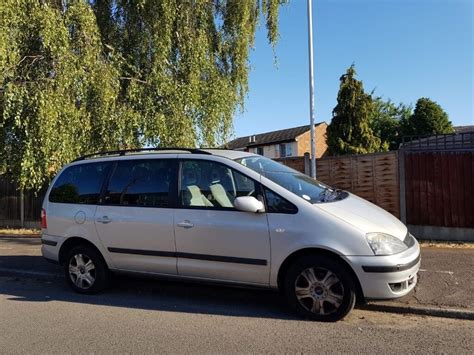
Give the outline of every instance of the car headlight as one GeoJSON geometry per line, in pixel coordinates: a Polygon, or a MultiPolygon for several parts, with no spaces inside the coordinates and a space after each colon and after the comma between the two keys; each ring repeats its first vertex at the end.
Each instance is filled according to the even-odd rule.
{"type": "Polygon", "coordinates": [[[369,245],[373,251],[375,255],[390,255],[398,253],[408,249],[407,245],[406,245],[399,239],[391,235],[383,233],[367,233],[366,238],[369,245]]]}

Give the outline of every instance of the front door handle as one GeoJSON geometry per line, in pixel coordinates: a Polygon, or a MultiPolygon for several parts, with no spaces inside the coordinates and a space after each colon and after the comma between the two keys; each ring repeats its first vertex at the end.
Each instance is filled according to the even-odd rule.
{"type": "Polygon", "coordinates": [[[194,227],[194,224],[187,220],[185,220],[183,221],[178,223],[177,226],[180,227],[187,229],[194,227]]]}
{"type": "Polygon", "coordinates": [[[100,223],[106,224],[111,222],[111,220],[108,216],[104,216],[100,218],[97,218],[96,221],[100,223]]]}

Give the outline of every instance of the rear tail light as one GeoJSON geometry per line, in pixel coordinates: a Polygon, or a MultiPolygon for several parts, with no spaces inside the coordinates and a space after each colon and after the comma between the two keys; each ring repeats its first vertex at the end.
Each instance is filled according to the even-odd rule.
{"type": "Polygon", "coordinates": [[[47,227],[47,223],[46,212],[44,208],[41,211],[41,229],[46,229],[47,227]]]}

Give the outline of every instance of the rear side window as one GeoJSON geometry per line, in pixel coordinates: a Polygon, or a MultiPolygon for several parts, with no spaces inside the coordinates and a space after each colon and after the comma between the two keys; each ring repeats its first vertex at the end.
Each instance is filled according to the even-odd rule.
{"type": "Polygon", "coordinates": [[[49,201],[57,203],[88,204],[97,204],[100,196],[101,188],[107,173],[110,163],[106,163],[89,163],[72,166],[66,169],[59,177],[54,184],[49,195],[49,201]]]}
{"type": "Polygon", "coordinates": [[[104,203],[108,205],[133,206],[150,207],[169,207],[172,200],[173,183],[176,177],[176,164],[174,160],[168,159],[152,159],[148,160],[136,160],[122,161],[118,162],[116,167],[110,178],[104,200],[104,203]]]}

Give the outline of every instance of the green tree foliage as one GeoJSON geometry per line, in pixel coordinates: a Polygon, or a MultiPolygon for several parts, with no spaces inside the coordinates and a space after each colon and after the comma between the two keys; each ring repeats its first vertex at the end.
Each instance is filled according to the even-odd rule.
{"type": "Polygon", "coordinates": [[[277,27],[279,6],[284,0],[22,0],[1,0],[0,8],[0,173],[8,173],[25,188],[39,188],[64,164],[79,155],[98,150],[136,147],[145,145],[182,146],[214,146],[226,140],[232,128],[232,117],[237,107],[242,109],[248,88],[249,63],[248,58],[260,16],[265,19],[269,42],[274,45],[278,37],[277,27]]]}
{"type": "Polygon", "coordinates": [[[385,101],[380,97],[376,97],[373,101],[373,113],[370,122],[371,129],[374,133],[381,140],[380,151],[397,150],[401,142],[402,138],[401,125],[409,118],[412,113],[412,107],[402,104],[396,105],[390,100],[385,101]]]}
{"type": "Polygon", "coordinates": [[[333,111],[333,118],[327,130],[327,141],[330,154],[336,155],[349,154],[361,154],[374,152],[380,149],[380,139],[375,136],[370,126],[370,120],[373,113],[373,104],[371,95],[365,93],[362,82],[354,78],[357,75],[353,64],[340,79],[340,86],[337,99],[337,104],[333,111]]]}
{"type": "Polygon", "coordinates": [[[414,135],[419,136],[437,134],[453,133],[454,129],[451,122],[449,120],[447,113],[443,110],[439,104],[427,98],[420,98],[417,102],[413,114],[403,121],[402,122],[402,132],[404,136],[414,135]]]}

